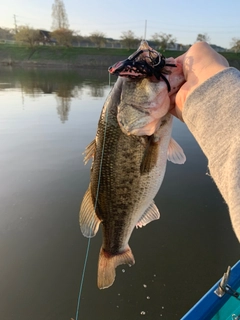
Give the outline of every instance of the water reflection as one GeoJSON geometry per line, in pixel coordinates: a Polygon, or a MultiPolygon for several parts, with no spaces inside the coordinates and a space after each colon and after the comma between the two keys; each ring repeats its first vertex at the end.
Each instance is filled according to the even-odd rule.
{"type": "MultiPolygon", "coordinates": [[[[1,183],[0,194],[0,294],[1,300],[0,319],[68,320],[75,317],[78,293],[87,244],[87,239],[83,237],[79,229],[78,216],[79,206],[89,183],[90,162],[84,167],[82,152],[95,136],[97,124],[102,106],[109,91],[107,70],[40,70],[0,69],[0,179],[1,183]]],[[[233,265],[239,258],[239,245],[232,230],[227,209],[218,191],[210,178],[206,176],[207,164],[206,159],[191,135],[182,123],[175,121],[173,135],[184,150],[188,160],[183,167],[168,163],[165,179],[155,201],[161,213],[161,219],[133,232],[130,242],[136,261],[135,267],[129,268],[125,266],[117,268],[117,276],[113,287],[103,291],[98,289],[96,283],[98,254],[101,243],[101,231],[92,239],[83,288],[79,319],[93,320],[154,319],[179,320],[184,313],[220,278],[228,265],[233,265]]]]}
{"type": "Polygon", "coordinates": [[[70,110],[70,106],[71,98],[67,96],[68,97],[60,96],[56,96],[57,104],[57,112],[59,116],[62,123],[63,123],[68,120],[68,115],[70,110]]]}
{"type": "Polygon", "coordinates": [[[0,74],[0,91],[12,88],[20,89],[22,93],[22,102],[24,106],[24,95],[29,96],[33,98],[37,98],[42,95],[53,94],[56,99],[56,107],[57,113],[62,123],[65,123],[68,119],[71,107],[72,98],[76,98],[80,99],[85,90],[91,97],[100,98],[104,96],[104,90],[109,86],[109,78],[107,70],[91,70],[87,69],[83,70],[74,70],[68,69],[64,70],[34,69],[22,69],[2,68],[0,74]]]}

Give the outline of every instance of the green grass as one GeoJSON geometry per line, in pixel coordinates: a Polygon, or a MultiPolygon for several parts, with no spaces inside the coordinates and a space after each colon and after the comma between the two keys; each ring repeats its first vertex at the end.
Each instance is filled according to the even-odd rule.
{"type": "Polygon", "coordinates": [[[228,60],[240,60],[240,51],[239,53],[229,52],[222,52],[221,54],[228,60]]]}
{"type": "Polygon", "coordinates": [[[49,60],[74,61],[81,55],[100,55],[104,56],[105,55],[110,56],[108,55],[115,56],[129,56],[134,50],[121,49],[101,48],[100,49],[94,48],[72,47],[68,48],[64,47],[48,46],[38,46],[34,49],[35,51],[31,56],[33,49],[29,48],[25,46],[12,45],[0,44],[0,60],[6,59],[10,58],[17,61],[26,60],[49,60]]]}
{"type": "MultiPolygon", "coordinates": [[[[95,59],[94,56],[108,56],[116,57],[116,60],[126,58],[137,49],[126,50],[128,49],[103,48],[97,49],[98,48],[78,47],[73,47],[65,48],[67,47],[49,46],[38,46],[34,48],[34,50],[26,46],[18,45],[0,44],[0,62],[8,60],[15,61],[30,61],[43,62],[43,63],[47,61],[71,63],[73,64],[81,59],[81,55],[91,56],[91,59],[95,59]]],[[[228,60],[231,65],[231,61],[240,64],[240,53],[226,52],[222,53],[228,60]]],[[[167,51],[163,53],[165,57],[176,57],[184,53],[181,51],[167,51]]]]}
{"type": "MultiPolygon", "coordinates": [[[[0,58],[1,60],[9,58],[16,60],[55,60],[67,61],[71,60],[74,61],[81,55],[89,55],[93,56],[97,55],[106,56],[122,56],[127,57],[137,49],[126,50],[128,49],[103,48],[97,49],[98,48],[78,47],[73,47],[65,48],[67,47],[47,46],[37,46],[33,54],[31,54],[34,50],[25,46],[0,44],[0,58]]],[[[171,51],[167,51],[163,53],[167,57],[171,56],[176,57],[184,52],[171,51]]]]}

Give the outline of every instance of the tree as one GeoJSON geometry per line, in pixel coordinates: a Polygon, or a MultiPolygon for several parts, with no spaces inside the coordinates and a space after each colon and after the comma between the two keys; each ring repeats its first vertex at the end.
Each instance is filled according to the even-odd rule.
{"type": "Polygon", "coordinates": [[[3,28],[0,27],[0,39],[7,40],[14,40],[14,35],[12,30],[11,29],[3,28]]]}
{"type": "Polygon", "coordinates": [[[90,34],[90,40],[95,44],[96,44],[98,49],[106,42],[105,35],[104,33],[97,31],[96,31],[90,34]]]}
{"type": "Polygon", "coordinates": [[[205,34],[198,34],[197,37],[196,41],[204,41],[208,43],[210,42],[210,38],[207,33],[203,33],[205,34]]]}
{"type": "Polygon", "coordinates": [[[173,45],[176,41],[176,38],[172,38],[174,37],[170,34],[162,33],[156,33],[152,36],[152,40],[159,46],[160,50],[164,52],[169,45],[173,45]]]}
{"type": "Polygon", "coordinates": [[[128,50],[133,47],[136,46],[136,45],[139,41],[139,39],[137,39],[134,33],[130,30],[129,30],[125,32],[122,32],[122,34],[120,38],[122,39],[122,43],[126,46],[128,50]]]}
{"type": "Polygon", "coordinates": [[[69,29],[62,28],[58,28],[60,29],[57,29],[52,32],[51,33],[51,37],[55,39],[59,45],[63,46],[67,46],[67,47],[71,46],[73,37],[73,31],[69,29]]]}
{"type": "Polygon", "coordinates": [[[30,48],[34,48],[35,45],[38,44],[39,40],[39,31],[36,30],[27,26],[19,26],[18,29],[18,33],[15,34],[15,38],[17,42],[22,42],[27,44],[30,48]]]}
{"type": "Polygon", "coordinates": [[[72,41],[79,46],[80,46],[81,41],[83,40],[83,36],[81,36],[81,34],[79,30],[74,30],[73,32],[72,41]]]}
{"type": "Polygon", "coordinates": [[[231,49],[235,52],[240,52],[240,39],[238,38],[232,38],[231,47],[231,49]]]}
{"type": "Polygon", "coordinates": [[[53,18],[52,25],[52,30],[61,29],[68,29],[69,27],[68,19],[63,0],[55,0],[54,4],[52,6],[52,20],[53,18]]]}

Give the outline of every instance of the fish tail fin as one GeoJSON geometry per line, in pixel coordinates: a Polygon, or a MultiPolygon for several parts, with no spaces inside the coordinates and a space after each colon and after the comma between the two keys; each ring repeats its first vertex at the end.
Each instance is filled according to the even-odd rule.
{"type": "Polygon", "coordinates": [[[115,269],[118,266],[124,264],[133,265],[135,262],[134,257],[130,248],[129,246],[127,250],[122,253],[120,253],[116,255],[112,255],[108,253],[102,248],[101,248],[99,256],[98,273],[98,285],[99,289],[104,289],[110,287],[113,283],[115,279],[116,274],[115,269]]]}

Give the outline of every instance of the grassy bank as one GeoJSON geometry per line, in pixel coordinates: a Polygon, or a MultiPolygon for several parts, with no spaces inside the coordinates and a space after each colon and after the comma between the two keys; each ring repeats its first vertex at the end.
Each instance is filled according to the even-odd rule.
{"type": "Polygon", "coordinates": [[[28,64],[55,65],[70,66],[68,65],[79,66],[98,66],[96,65],[103,66],[107,65],[113,61],[118,61],[119,59],[123,59],[130,55],[135,50],[117,49],[99,48],[101,49],[93,48],[72,47],[68,48],[64,47],[46,46],[39,46],[33,49],[24,46],[10,45],[0,44],[0,62],[3,64],[22,64],[26,65],[28,64]]]}
{"type": "MultiPolygon", "coordinates": [[[[135,50],[104,48],[99,49],[95,48],[71,47],[69,48],[53,46],[39,46],[33,49],[31,49],[25,46],[13,45],[0,44],[0,64],[7,65],[13,65],[18,64],[26,66],[31,65],[62,66],[69,66],[80,67],[84,66],[93,67],[106,67],[121,59],[125,59],[135,50]]],[[[223,54],[228,60],[231,65],[240,68],[240,53],[224,52],[223,54]]],[[[176,57],[183,53],[182,51],[167,51],[163,53],[167,57],[176,57]]]]}

